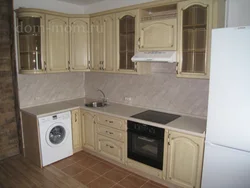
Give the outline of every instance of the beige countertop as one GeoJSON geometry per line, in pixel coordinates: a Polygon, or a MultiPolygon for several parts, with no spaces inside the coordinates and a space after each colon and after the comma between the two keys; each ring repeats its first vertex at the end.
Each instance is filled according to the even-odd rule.
{"type": "Polygon", "coordinates": [[[121,104],[113,103],[109,103],[109,105],[105,107],[97,108],[90,108],[85,106],[86,102],[92,101],[91,99],[81,98],[77,99],[71,100],[55,103],[21,109],[21,111],[28,113],[35,116],[39,118],[42,117],[51,115],[79,108],[94,112],[113,116],[124,119],[138,122],[175,131],[191,134],[196,136],[205,137],[206,125],[206,120],[192,117],[183,116],[165,125],[137,119],[130,117],[134,115],[143,112],[149,109],[135,107],[121,104]]]}

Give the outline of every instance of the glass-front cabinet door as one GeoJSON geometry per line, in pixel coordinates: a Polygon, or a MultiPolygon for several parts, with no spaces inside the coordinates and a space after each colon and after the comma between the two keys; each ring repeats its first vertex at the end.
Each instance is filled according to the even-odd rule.
{"type": "Polygon", "coordinates": [[[44,15],[41,14],[25,13],[19,13],[17,17],[17,25],[16,29],[18,41],[19,57],[19,69],[20,73],[42,73],[46,71],[46,64],[44,64],[45,53],[44,47],[45,47],[44,43],[45,39],[44,16],[44,15]]]}
{"type": "Polygon", "coordinates": [[[178,76],[183,77],[204,78],[208,78],[209,70],[209,52],[211,36],[212,22],[212,8],[211,1],[197,0],[189,0],[178,4],[178,12],[179,20],[178,18],[179,38],[179,59],[178,63],[177,72],[178,76]]]}
{"type": "Polygon", "coordinates": [[[138,28],[138,10],[133,10],[131,11],[117,13],[116,17],[117,21],[117,46],[118,54],[117,52],[118,61],[118,65],[117,70],[120,72],[137,72],[137,68],[136,63],[132,62],[131,59],[134,55],[137,50],[137,46],[138,34],[137,36],[138,28]]]}

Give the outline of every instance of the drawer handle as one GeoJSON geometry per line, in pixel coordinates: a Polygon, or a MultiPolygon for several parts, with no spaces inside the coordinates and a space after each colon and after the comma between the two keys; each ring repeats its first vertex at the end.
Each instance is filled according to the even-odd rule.
{"type": "Polygon", "coordinates": [[[113,135],[114,133],[107,131],[105,132],[108,134],[113,135]]]}
{"type": "Polygon", "coordinates": [[[112,150],[114,147],[107,144],[106,143],[106,147],[110,147],[112,150]]]}
{"type": "Polygon", "coordinates": [[[107,122],[112,123],[114,122],[112,121],[104,120],[107,122]]]}

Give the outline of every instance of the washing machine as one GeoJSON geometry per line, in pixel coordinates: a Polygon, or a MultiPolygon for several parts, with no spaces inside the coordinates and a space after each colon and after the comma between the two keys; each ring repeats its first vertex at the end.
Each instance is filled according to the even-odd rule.
{"type": "Polygon", "coordinates": [[[64,112],[66,113],[62,113],[40,118],[38,119],[39,123],[40,148],[41,152],[42,166],[46,166],[50,164],[70,156],[73,155],[72,138],[71,117],[71,113],[69,112],[64,112]]]}

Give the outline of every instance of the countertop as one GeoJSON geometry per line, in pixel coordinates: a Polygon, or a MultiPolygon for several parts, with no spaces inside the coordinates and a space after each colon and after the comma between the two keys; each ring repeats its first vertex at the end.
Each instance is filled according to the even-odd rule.
{"type": "Polygon", "coordinates": [[[44,105],[21,109],[21,111],[28,113],[37,117],[38,118],[55,114],[80,108],[83,109],[94,112],[109,115],[116,117],[121,118],[128,120],[135,121],[146,124],[166,129],[185,133],[201,137],[205,137],[206,125],[206,120],[192,117],[183,116],[165,125],[137,119],[130,117],[134,115],[143,112],[149,109],[135,107],[121,104],[113,103],[109,103],[109,105],[105,107],[98,108],[94,108],[86,107],[85,104],[86,103],[94,100],[93,99],[82,98],[60,102],[49,104],[44,105]]]}

